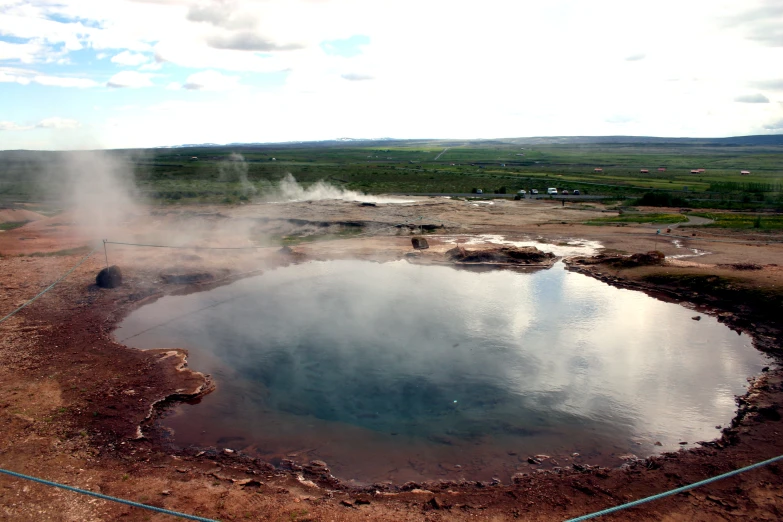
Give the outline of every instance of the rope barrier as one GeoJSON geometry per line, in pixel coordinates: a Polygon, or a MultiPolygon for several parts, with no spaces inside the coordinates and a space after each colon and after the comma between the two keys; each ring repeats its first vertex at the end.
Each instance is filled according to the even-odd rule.
{"type": "Polygon", "coordinates": [[[634,501],[593,513],[566,520],[565,522],[579,522],[606,515],[641,505],[642,504],[687,491],[693,489],[727,478],[755,469],[783,460],[783,455],[763,461],[733,471],[672,490],[634,501]]]}
{"type": "Polygon", "coordinates": [[[220,522],[216,520],[178,512],[114,497],[87,490],[82,489],[30,476],[0,468],[0,473],[50,486],[55,487],[105,500],[119,503],[127,505],[173,516],[203,522],[220,522]]]}
{"type": "Polygon", "coordinates": [[[86,261],[93,254],[99,249],[95,248],[79,261],[79,262],[50,285],[43,290],[38,294],[2,318],[0,320],[0,324],[2,323],[23,309],[31,304],[50,290],[74,271],[86,261]]]}

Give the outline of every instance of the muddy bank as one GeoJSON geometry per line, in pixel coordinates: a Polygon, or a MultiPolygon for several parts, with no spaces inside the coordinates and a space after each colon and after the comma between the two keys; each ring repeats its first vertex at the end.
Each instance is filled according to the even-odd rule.
{"type": "MultiPolygon", "coordinates": [[[[331,476],[328,463],[301,461],[295,457],[274,464],[215,447],[172,451],[163,432],[150,423],[170,398],[192,398],[208,390],[208,377],[183,370],[183,350],[140,352],[115,343],[110,336],[117,322],[130,310],[162,295],[201,290],[245,273],[235,267],[205,267],[197,272],[215,276],[201,285],[160,282],[160,268],[123,267],[124,286],[101,291],[94,286],[94,277],[101,265],[96,260],[75,273],[73,278],[1,329],[0,427],[7,436],[0,446],[0,464],[8,468],[101,491],[105,493],[220,519],[295,517],[299,520],[424,520],[512,519],[561,520],[690,483],[783,453],[780,412],[783,401],[783,375],[774,368],[760,376],[740,403],[740,412],[715,443],[706,441],[700,447],[647,459],[632,460],[620,470],[578,466],[554,470],[534,463],[529,474],[516,476],[513,484],[442,481],[350,487],[331,476]],[[40,391],[51,388],[54,398],[43,404],[40,391]],[[144,438],[138,439],[138,427],[144,423],[144,438]]],[[[619,268],[601,264],[571,267],[615,285],[641,290],[680,302],[688,302],[725,318],[726,323],[753,334],[759,348],[778,354],[781,345],[780,324],[761,306],[740,298],[736,287],[684,286],[680,280],[654,279],[686,274],[709,277],[715,268],[689,268],[681,273],[668,266],[619,268]]],[[[783,516],[781,467],[772,466],[689,493],[652,503],[614,519],[716,520],[724,518],[775,519],[783,516]]],[[[64,500],[41,488],[18,494],[20,485],[3,478],[0,497],[7,520],[60,519],[58,513],[77,513],[72,519],[141,520],[148,515],[120,506],[82,504],[83,500],[64,500]],[[36,517],[25,505],[50,515],[36,517]]],[[[47,263],[52,259],[3,258],[2,267],[22,280],[32,265],[47,263]]],[[[18,300],[29,293],[20,283],[5,299],[18,300]]],[[[46,268],[59,271],[74,259],[65,256],[60,265],[46,268]]],[[[295,251],[316,259],[315,247],[295,251]]],[[[379,257],[399,258],[405,250],[379,257]]]]}

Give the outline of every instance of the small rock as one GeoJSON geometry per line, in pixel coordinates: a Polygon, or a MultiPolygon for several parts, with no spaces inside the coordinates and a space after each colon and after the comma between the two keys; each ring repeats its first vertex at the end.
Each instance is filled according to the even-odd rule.
{"type": "Polygon", "coordinates": [[[161,493],[161,495],[167,496],[171,494],[171,490],[163,490],[161,493]]]}
{"type": "Polygon", "coordinates": [[[716,425],[715,428],[716,429],[720,430],[721,428],[722,430],[722,426],[720,425],[716,425]]]}
{"type": "Polygon", "coordinates": [[[656,446],[662,446],[662,443],[659,441],[657,441],[653,444],[656,446]]]}
{"type": "Polygon", "coordinates": [[[224,454],[227,455],[232,455],[236,452],[233,450],[228,448],[224,448],[223,451],[224,454]]]}
{"type": "Polygon", "coordinates": [[[115,288],[122,285],[122,275],[118,266],[112,264],[112,266],[102,269],[98,274],[96,278],[96,284],[101,288],[115,288]]]}
{"type": "Polygon", "coordinates": [[[701,316],[695,316],[691,318],[696,321],[700,321],[701,320],[701,316]]]}
{"type": "Polygon", "coordinates": [[[427,507],[431,509],[438,510],[442,509],[444,507],[442,502],[440,501],[435,497],[434,497],[425,503],[425,508],[428,508],[427,507]]]}
{"type": "Polygon", "coordinates": [[[427,240],[423,238],[419,237],[412,237],[411,240],[413,248],[419,250],[428,249],[429,247],[427,240]]]}
{"type": "Polygon", "coordinates": [[[354,505],[351,501],[347,500],[341,500],[340,504],[346,507],[354,507],[354,505]]]}
{"type": "Polygon", "coordinates": [[[541,464],[541,461],[533,457],[530,457],[527,459],[528,463],[532,464],[537,465],[541,464]]]}
{"type": "Polygon", "coordinates": [[[686,441],[682,441],[678,443],[681,445],[686,445],[689,443],[686,441]]]}

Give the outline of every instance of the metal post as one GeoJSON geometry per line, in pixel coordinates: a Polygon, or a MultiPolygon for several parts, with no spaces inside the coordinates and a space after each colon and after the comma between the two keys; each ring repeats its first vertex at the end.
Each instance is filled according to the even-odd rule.
{"type": "Polygon", "coordinates": [[[107,239],[103,239],[104,250],[105,256],[107,270],[109,268],[109,264],[108,260],[107,249],[106,242],[107,244],[107,239]]]}

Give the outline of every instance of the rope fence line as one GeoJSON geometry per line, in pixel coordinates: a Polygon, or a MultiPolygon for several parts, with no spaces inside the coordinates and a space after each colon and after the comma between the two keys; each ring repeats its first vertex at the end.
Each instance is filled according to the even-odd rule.
{"type": "Polygon", "coordinates": [[[49,291],[57,284],[63,280],[91,257],[98,249],[97,247],[91,251],[75,265],[47,287],[32,298],[5,316],[0,319],[0,324],[7,320],[20,311],[31,304],[49,291]]]}
{"type": "Polygon", "coordinates": [[[177,517],[192,520],[203,522],[220,522],[215,520],[165,509],[119,498],[54,482],[0,468],[0,473],[19,478],[81,494],[90,496],[109,501],[127,505],[177,517]]]}
{"type": "Polygon", "coordinates": [[[624,504],[589,514],[566,520],[565,522],[580,522],[591,519],[610,514],[623,510],[638,506],[642,504],[687,491],[727,478],[755,469],[783,460],[783,454],[776,457],[716,476],[688,485],[624,504]]]}

